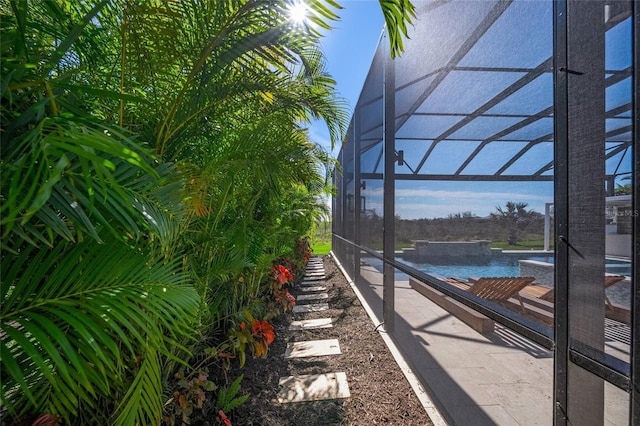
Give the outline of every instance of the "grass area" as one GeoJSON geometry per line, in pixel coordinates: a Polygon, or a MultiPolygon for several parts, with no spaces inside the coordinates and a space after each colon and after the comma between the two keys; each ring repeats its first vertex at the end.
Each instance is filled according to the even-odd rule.
{"type": "MultiPolygon", "coordinates": [[[[327,222],[317,226],[315,234],[310,239],[311,246],[314,255],[322,255],[327,254],[331,251],[332,245],[331,223],[327,222]]],[[[544,250],[544,241],[541,239],[535,239],[533,240],[520,240],[517,245],[509,245],[507,241],[493,241],[490,248],[500,248],[506,250],[544,250]]],[[[399,251],[405,248],[409,248],[413,247],[412,243],[396,241],[394,250],[399,251]]],[[[382,250],[382,241],[381,242],[366,244],[370,249],[377,250],[382,250]]],[[[550,250],[554,249],[553,240],[550,243],[550,250]]]]}
{"type": "Polygon", "coordinates": [[[326,222],[317,226],[315,233],[310,240],[312,250],[314,255],[323,255],[327,254],[331,251],[332,245],[331,222],[326,222]]]}
{"type": "MultiPolygon", "coordinates": [[[[500,248],[504,250],[544,250],[544,240],[524,240],[519,242],[515,245],[509,245],[507,241],[493,241],[491,244],[491,248],[500,248]]],[[[397,242],[394,249],[398,251],[404,248],[411,248],[414,246],[410,243],[403,243],[397,242]]],[[[553,240],[549,243],[551,252],[554,248],[553,240]]],[[[380,245],[379,250],[383,249],[380,245]]],[[[371,248],[377,249],[375,246],[371,248]]]]}
{"type": "Polygon", "coordinates": [[[317,255],[318,256],[328,254],[331,250],[332,247],[330,242],[327,244],[312,244],[313,255],[317,255]]]}
{"type": "MultiPolygon", "coordinates": [[[[544,240],[531,240],[529,241],[519,241],[517,245],[509,245],[507,241],[496,241],[492,242],[491,247],[494,248],[500,248],[506,250],[544,250],[544,240]]],[[[550,250],[553,250],[553,240],[550,243],[550,250]]]]}

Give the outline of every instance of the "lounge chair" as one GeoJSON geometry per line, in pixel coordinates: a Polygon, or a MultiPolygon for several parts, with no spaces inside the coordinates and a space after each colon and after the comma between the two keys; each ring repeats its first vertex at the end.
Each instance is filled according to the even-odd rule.
{"type": "Polygon", "coordinates": [[[518,292],[535,281],[535,277],[483,277],[481,278],[469,278],[469,282],[456,278],[447,278],[444,281],[461,289],[488,300],[505,303],[512,297],[517,298],[524,313],[526,311],[522,300],[518,292]]]}
{"type": "MultiPolygon", "coordinates": [[[[535,285],[531,285],[524,288],[520,294],[523,298],[529,311],[535,308],[539,311],[547,311],[553,320],[554,302],[554,289],[551,289],[535,285]]],[[[630,310],[625,307],[613,304],[605,294],[605,305],[606,309],[605,313],[606,317],[626,324],[630,324],[630,310]]],[[[605,275],[604,284],[605,289],[625,279],[625,277],[620,275],[605,275]]]]}
{"type": "MultiPolygon", "coordinates": [[[[625,279],[625,276],[619,275],[605,275],[605,291],[609,287],[625,279]]],[[[554,293],[554,289],[550,289],[546,292],[538,296],[541,299],[546,301],[553,302],[555,297],[554,293]]],[[[613,305],[607,296],[605,294],[605,301],[607,305],[610,309],[613,309],[613,305]]]]}
{"type": "Polygon", "coordinates": [[[523,313],[527,312],[519,292],[535,281],[535,277],[483,277],[481,278],[470,278],[469,281],[473,284],[467,291],[484,299],[493,301],[506,303],[510,298],[515,297],[519,302],[523,313]]]}
{"type": "MultiPolygon", "coordinates": [[[[532,277],[490,277],[463,279],[451,277],[441,279],[445,282],[460,289],[488,300],[494,301],[512,309],[519,301],[523,314],[531,316],[547,324],[552,324],[553,317],[543,313],[538,313],[539,309],[532,307],[525,307],[519,291],[528,286],[536,279],[532,277]]],[[[410,278],[410,283],[412,287],[478,331],[484,334],[494,330],[493,321],[481,314],[445,296],[429,287],[410,278]]]]}
{"type": "MultiPolygon", "coordinates": [[[[609,287],[625,279],[627,277],[620,275],[608,275],[606,276],[605,277],[605,290],[609,287]]],[[[613,310],[614,309],[613,305],[605,293],[605,301],[608,307],[613,310]]]]}

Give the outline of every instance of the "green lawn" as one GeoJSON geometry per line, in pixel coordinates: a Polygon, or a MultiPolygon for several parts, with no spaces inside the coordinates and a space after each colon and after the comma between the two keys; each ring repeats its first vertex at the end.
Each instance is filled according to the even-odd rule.
{"type": "MultiPolygon", "coordinates": [[[[491,247],[494,248],[501,248],[505,250],[532,250],[530,249],[538,250],[542,250],[544,247],[544,240],[532,240],[528,241],[519,241],[517,245],[510,245],[505,241],[496,241],[492,242],[491,247]]],[[[550,249],[553,250],[553,241],[551,241],[551,245],[550,249]]]]}
{"type": "Polygon", "coordinates": [[[315,234],[310,241],[312,250],[314,255],[323,255],[327,254],[331,251],[332,245],[331,222],[326,222],[317,226],[315,234]]]}
{"type": "Polygon", "coordinates": [[[311,247],[313,251],[313,255],[323,255],[328,254],[331,250],[331,243],[326,243],[328,244],[312,244],[311,247]]]}

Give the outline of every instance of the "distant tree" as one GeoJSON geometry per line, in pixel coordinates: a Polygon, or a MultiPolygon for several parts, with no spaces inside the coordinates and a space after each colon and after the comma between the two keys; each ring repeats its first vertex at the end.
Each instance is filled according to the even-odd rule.
{"type": "Polygon", "coordinates": [[[527,210],[528,203],[520,202],[512,202],[510,201],[505,204],[504,210],[501,206],[496,206],[496,213],[491,213],[491,217],[505,223],[508,230],[508,245],[517,245],[520,231],[525,229],[533,218],[540,216],[540,213],[536,212],[533,210],[527,210]]]}
{"type": "Polygon", "coordinates": [[[464,212],[460,212],[453,214],[448,214],[448,219],[454,219],[473,218],[478,216],[474,215],[471,211],[466,211],[464,212]]]}
{"type": "Polygon", "coordinates": [[[631,184],[624,184],[626,185],[621,185],[615,188],[614,196],[628,195],[632,194],[633,189],[631,184]]]}

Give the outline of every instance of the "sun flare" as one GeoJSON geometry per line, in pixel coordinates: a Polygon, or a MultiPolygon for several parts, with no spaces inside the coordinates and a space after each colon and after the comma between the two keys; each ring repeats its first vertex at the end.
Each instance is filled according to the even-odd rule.
{"type": "Polygon", "coordinates": [[[307,15],[308,7],[303,1],[297,1],[291,5],[288,10],[289,19],[293,24],[298,25],[304,24],[307,20],[307,15]]]}

